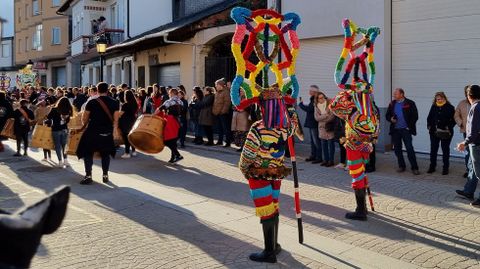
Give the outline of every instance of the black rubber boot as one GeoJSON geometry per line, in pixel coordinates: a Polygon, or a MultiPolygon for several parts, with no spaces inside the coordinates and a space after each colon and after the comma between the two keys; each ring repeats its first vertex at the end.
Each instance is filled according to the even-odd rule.
{"type": "Polygon", "coordinates": [[[356,220],[360,220],[364,221],[367,220],[367,216],[366,197],[366,190],[367,189],[363,188],[361,189],[357,189],[355,190],[355,194],[357,206],[355,211],[353,212],[346,213],[345,217],[348,219],[356,220]]]}
{"type": "Polygon", "coordinates": [[[275,222],[274,218],[262,221],[265,248],[262,252],[258,253],[254,253],[249,256],[250,260],[257,262],[277,263],[275,251],[275,222]]]}
{"type": "Polygon", "coordinates": [[[278,244],[278,235],[279,219],[279,215],[276,215],[274,219],[275,223],[275,255],[279,255],[282,249],[280,244],[278,244]]]}

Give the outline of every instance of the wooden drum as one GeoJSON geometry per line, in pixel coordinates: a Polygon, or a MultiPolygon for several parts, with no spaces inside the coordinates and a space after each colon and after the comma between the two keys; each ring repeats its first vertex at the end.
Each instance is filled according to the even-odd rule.
{"type": "Polygon", "coordinates": [[[71,132],[73,131],[72,129],[69,133],[68,142],[66,146],[66,152],[64,152],[68,155],[76,155],[76,152],[81,138],[83,134],[83,130],[82,132],[71,132]]]}
{"type": "MultiPolygon", "coordinates": [[[[75,156],[76,152],[84,131],[78,131],[78,129],[70,129],[68,138],[68,142],[66,146],[65,154],[75,156]]],[[[94,159],[101,159],[101,156],[99,152],[94,152],[94,159]]]]}
{"type": "Polygon", "coordinates": [[[145,153],[153,154],[158,153],[162,151],[164,147],[163,132],[165,124],[165,120],[159,116],[151,115],[141,115],[137,120],[134,125],[128,136],[128,139],[130,143],[135,149],[145,153]]]}

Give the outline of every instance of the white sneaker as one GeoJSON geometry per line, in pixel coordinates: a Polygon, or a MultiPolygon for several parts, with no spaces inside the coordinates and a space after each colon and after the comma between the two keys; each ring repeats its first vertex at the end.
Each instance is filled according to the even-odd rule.
{"type": "Polygon", "coordinates": [[[48,162],[48,159],[46,158],[44,158],[40,161],[44,162],[48,162]]]}
{"type": "Polygon", "coordinates": [[[335,168],[338,169],[343,169],[347,166],[344,165],[346,164],[340,163],[336,165],[335,168]]]}
{"type": "Polygon", "coordinates": [[[63,162],[59,161],[55,166],[59,168],[63,168],[64,166],[63,162]]]}
{"type": "Polygon", "coordinates": [[[69,167],[70,165],[67,159],[64,159],[63,163],[65,167],[69,167]]]}
{"type": "Polygon", "coordinates": [[[137,152],[136,151],[132,151],[131,155],[132,157],[136,157],[137,156],[137,152]]]}
{"type": "Polygon", "coordinates": [[[124,153],[121,157],[121,158],[126,159],[127,159],[131,157],[130,154],[124,153]]]}

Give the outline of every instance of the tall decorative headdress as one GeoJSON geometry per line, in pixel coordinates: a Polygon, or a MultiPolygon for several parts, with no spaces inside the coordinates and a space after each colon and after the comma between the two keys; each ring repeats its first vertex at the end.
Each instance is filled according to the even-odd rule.
{"type": "Polygon", "coordinates": [[[231,95],[232,103],[237,107],[242,108],[254,103],[260,104],[264,122],[268,127],[281,127],[286,126],[288,119],[284,103],[293,103],[299,92],[299,87],[295,72],[295,63],[299,48],[299,42],[296,29],[300,22],[299,16],[293,12],[282,15],[273,10],[263,9],[253,11],[239,6],[231,10],[231,16],[237,25],[233,38],[231,47],[236,63],[237,72],[231,87],[231,95]],[[275,75],[276,83],[269,86],[267,72],[269,68],[275,75]],[[256,77],[263,72],[263,82],[261,86],[256,83],[256,77]],[[258,59],[258,63],[253,63],[250,57],[254,51],[258,59]],[[285,57],[284,61],[279,62],[277,57],[280,50],[285,57]],[[240,90],[244,90],[246,98],[242,101],[240,97],[240,90]],[[247,42],[242,53],[242,43],[248,35],[247,42]],[[290,47],[285,38],[285,34],[289,35],[290,47]],[[281,22],[289,22],[282,27],[281,27],[281,22]],[[273,49],[270,51],[271,43],[273,43],[273,49]],[[287,92],[292,89],[290,96],[287,92]],[[283,76],[286,69],[287,76],[283,76]]]}
{"type": "Polygon", "coordinates": [[[364,135],[371,135],[378,132],[378,121],[373,101],[373,85],[375,80],[374,45],[376,37],[381,33],[379,27],[371,27],[367,29],[358,27],[350,20],[344,19],[342,23],[345,37],[343,50],[336,66],[335,77],[335,81],[338,87],[344,91],[339,93],[331,105],[332,111],[337,115],[344,118],[352,112],[356,108],[356,112],[354,116],[349,119],[351,126],[364,135]],[[350,56],[343,77],[341,74],[343,67],[347,61],[347,56],[350,56]],[[354,51],[364,46],[363,52],[357,56],[354,51]],[[355,43],[355,39],[358,34],[362,35],[361,39],[355,43]],[[351,83],[348,82],[353,69],[353,78],[351,83]],[[368,71],[366,62],[368,62],[368,71]],[[361,78],[359,72],[359,71],[361,71],[361,78]]]}

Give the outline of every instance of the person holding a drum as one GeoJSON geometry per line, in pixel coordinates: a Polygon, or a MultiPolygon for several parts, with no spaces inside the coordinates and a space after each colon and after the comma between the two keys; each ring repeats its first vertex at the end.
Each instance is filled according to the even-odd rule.
{"type": "Polygon", "coordinates": [[[28,135],[30,131],[31,124],[34,119],[34,114],[27,106],[29,102],[25,99],[20,99],[20,107],[14,111],[13,116],[15,120],[14,123],[14,133],[16,137],[17,147],[17,151],[13,156],[18,157],[22,155],[20,153],[22,141],[24,145],[24,156],[27,156],[28,142],[28,135]]]}
{"type": "Polygon", "coordinates": [[[109,86],[104,81],[97,84],[98,97],[87,102],[85,109],[82,116],[82,122],[85,130],[80,140],[76,154],[79,159],[84,159],[85,173],[84,179],[79,183],[85,185],[93,183],[92,176],[93,157],[95,152],[99,152],[101,156],[102,169],[103,173],[103,182],[106,183],[109,181],[108,175],[110,162],[110,156],[114,156],[116,151],[114,143],[114,130],[118,131],[119,107],[119,102],[108,96],[109,86]]]}
{"type": "Polygon", "coordinates": [[[183,159],[178,150],[177,143],[179,133],[180,125],[178,117],[179,117],[183,108],[183,103],[178,96],[178,89],[172,88],[169,92],[169,99],[164,102],[161,107],[158,108],[155,114],[163,117],[166,121],[164,132],[164,143],[171,151],[171,157],[168,163],[174,163],[179,161],[183,159]]]}

